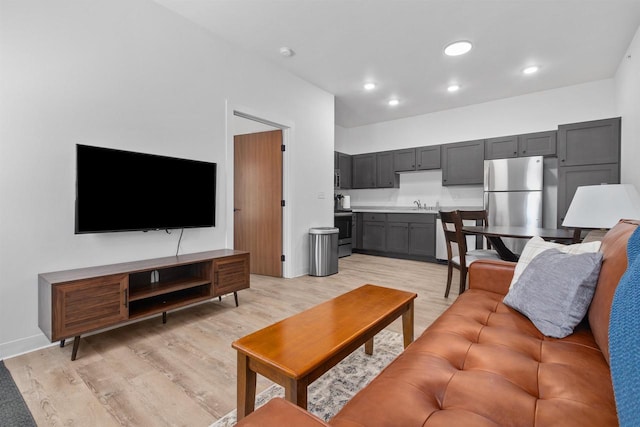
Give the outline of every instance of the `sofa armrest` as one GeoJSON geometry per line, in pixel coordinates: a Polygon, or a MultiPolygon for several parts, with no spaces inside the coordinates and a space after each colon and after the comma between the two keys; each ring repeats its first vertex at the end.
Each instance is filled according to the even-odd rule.
{"type": "Polygon", "coordinates": [[[271,426],[276,427],[285,426],[289,425],[299,427],[328,427],[329,425],[324,422],[319,418],[290,402],[278,397],[271,399],[271,400],[238,422],[235,426],[242,427],[267,427],[271,426]]]}
{"type": "Polygon", "coordinates": [[[516,263],[512,262],[495,260],[486,260],[482,259],[473,262],[469,268],[469,289],[480,289],[504,295],[506,295],[515,270],[516,263]]]}

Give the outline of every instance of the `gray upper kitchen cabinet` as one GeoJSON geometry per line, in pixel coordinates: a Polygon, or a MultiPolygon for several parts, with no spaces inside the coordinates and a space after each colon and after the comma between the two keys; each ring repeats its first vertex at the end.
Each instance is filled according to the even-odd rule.
{"type": "Polygon", "coordinates": [[[386,251],[386,214],[374,213],[364,213],[362,216],[362,249],[377,251],[386,251]]]}
{"type": "Polygon", "coordinates": [[[393,151],[393,168],[395,172],[416,171],[416,148],[411,148],[407,149],[397,150],[393,151]]]}
{"type": "Polygon", "coordinates": [[[619,163],[609,163],[611,164],[588,165],[561,167],[558,168],[558,190],[557,225],[560,227],[572,200],[576,190],[580,186],[606,184],[616,184],[620,183],[620,172],[619,163]]]}
{"type": "Polygon", "coordinates": [[[558,139],[557,143],[558,163],[559,167],[569,166],[599,164],[618,163],[620,156],[620,117],[608,119],[562,125],[558,126],[558,139]]]}
{"type": "Polygon", "coordinates": [[[555,156],[557,143],[556,131],[547,131],[525,134],[485,139],[485,159],[495,159],[521,157],[542,155],[545,156],[555,156]]]}
{"type": "Polygon", "coordinates": [[[545,156],[556,156],[557,138],[557,131],[552,131],[538,132],[518,135],[518,154],[520,157],[531,156],[536,156],[540,155],[545,156]]]}
{"type": "Polygon", "coordinates": [[[404,172],[420,170],[440,169],[441,165],[441,152],[440,145],[435,145],[433,146],[429,146],[397,150],[393,151],[394,161],[394,172],[404,172]]]}
{"type": "Polygon", "coordinates": [[[578,186],[605,184],[615,184],[620,183],[620,132],[621,118],[614,118],[563,125],[558,126],[557,146],[558,158],[558,188],[557,221],[560,227],[578,186]]]}
{"type": "Polygon", "coordinates": [[[419,147],[415,149],[416,153],[416,170],[422,170],[441,169],[441,145],[434,145],[432,146],[419,147]]]}
{"type": "Polygon", "coordinates": [[[479,184],[483,184],[484,151],[485,145],[483,140],[477,140],[455,143],[441,145],[442,155],[442,186],[452,185],[479,184]]]}
{"type": "Polygon", "coordinates": [[[366,154],[361,154],[352,156],[352,188],[356,189],[359,188],[376,188],[376,153],[368,153],[366,154]]]}
{"type": "Polygon", "coordinates": [[[394,152],[391,151],[387,152],[376,153],[376,183],[375,187],[380,188],[395,188],[399,187],[399,177],[394,170],[394,152]]]}
{"type": "Polygon", "coordinates": [[[335,188],[344,189],[348,189],[352,188],[352,156],[344,153],[336,152],[334,154],[335,168],[338,175],[338,184],[335,188]]]}
{"type": "Polygon", "coordinates": [[[518,156],[518,136],[516,135],[502,137],[486,139],[485,144],[484,158],[489,160],[490,159],[513,158],[518,156]]]}

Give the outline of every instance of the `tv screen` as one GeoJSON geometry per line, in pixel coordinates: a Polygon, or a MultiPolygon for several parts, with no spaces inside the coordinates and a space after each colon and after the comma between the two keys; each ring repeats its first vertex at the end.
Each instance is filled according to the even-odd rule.
{"type": "Polygon", "coordinates": [[[77,144],[77,156],[75,234],[121,231],[167,229],[197,227],[211,227],[215,225],[216,177],[216,163],[206,162],[82,145],[77,144]]]}

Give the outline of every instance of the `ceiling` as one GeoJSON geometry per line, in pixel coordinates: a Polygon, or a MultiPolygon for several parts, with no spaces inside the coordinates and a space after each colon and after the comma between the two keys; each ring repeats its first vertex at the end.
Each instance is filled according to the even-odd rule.
{"type": "Polygon", "coordinates": [[[335,123],[346,128],[434,112],[498,99],[613,77],[640,23],[640,0],[208,0],[154,0],[160,4],[240,47],[254,53],[311,83],[335,95],[335,123]],[[442,49],[455,40],[470,40],[474,47],[468,54],[456,57],[445,56],[442,49]],[[521,71],[532,63],[541,67],[538,73],[526,76],[521,71]],[[293,49],[296,55],[286,58],[278,52],[283,45],[293,49]],[[367,80],[378,84],[374,91],[365,91],[363,85],[367,80]],[[387,103],[392,96],[399,98],[400,104],[391,108],[387,103]],[[449,93],[446,88],[453,83],[460,85],[460,91],[449,93]]]}

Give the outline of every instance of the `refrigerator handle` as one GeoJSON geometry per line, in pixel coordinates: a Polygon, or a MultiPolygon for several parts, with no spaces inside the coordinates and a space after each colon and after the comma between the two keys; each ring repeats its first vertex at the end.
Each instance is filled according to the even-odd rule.
{"type": "Polygon", "coordinates": [[[491,164],[491,162],[485,160],[484,163],[484,178],[483,182],[484,186],[484,192],[489,191],[490,187],[489,183],[491,164]]]}
{"type": "MultiPolygon", "coordinates": [[[[490,211],[489,206],[489,193],[485,191],[484,194],[484,208],[487,212],[488,215],[490,211]]],[[[490,224],[485,224],[488,225],[490,224]]]]}

